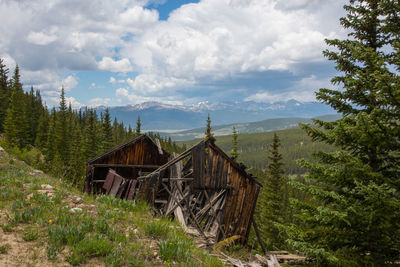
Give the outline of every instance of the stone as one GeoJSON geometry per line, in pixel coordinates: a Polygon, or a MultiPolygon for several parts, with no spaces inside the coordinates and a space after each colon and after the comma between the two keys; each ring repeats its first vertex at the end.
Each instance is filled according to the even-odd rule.
{"type": "Polygon", "coordinates": [[[70,211],[72,213],[82,212],[82,208],[74,207],[76,208],[71,208],[70,211]]]}

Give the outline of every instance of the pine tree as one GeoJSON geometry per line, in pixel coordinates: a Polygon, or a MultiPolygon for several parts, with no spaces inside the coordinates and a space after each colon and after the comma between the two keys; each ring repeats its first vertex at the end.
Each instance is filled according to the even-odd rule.
{"type": "Polygon", "coordinates": [[[85,133],[84,132],[85,137],[83,147],[83,152],[85,160],[86,161],[96,156],[99,150],[97,137],[96,120],[94,113],[94,112],[91,108],[88,112],[88,116],[86,124],[85,133]]]}
{"type": "Polygon", "coordinates": [[[72,127],[72,139],[70,155],[70,160],[68,168],[69,170],[67,177],[69,181],[76,185],[82,185],[84,180],[82,178],[84,174],[85,168],[85,159],[83,154],[82,139],[82,133],[79,124],[75,120],[72,127]]]}
{"type": "Polygon", "coordinates": [[[268,157],[269,161],[265,175],[261,198],[261,217],[260,230],[266,244],[266,248],[269,250],[277,250],[282,249],[284,242],[282,234],[276,224],[282,224],[285,216],[284,205],[284,201],[285,185],[286,181],[283,175],[284,173],[282,160],[282,156],[279,151],[280,143],[279,136],[275,133],[273,139],[273,141],[269,148],[269,155],[268,157]]]}
{"type": "Polygon", "coordinates": [[[141,134],[141,120],[139,115],[138,117],[135,131],[135,135],[137,136],[141,134]]]}
{"type": "Polygon", "coordinates": [[[62,88],[61,91],[59,107],[57,114],[57,118],[55,132],[56,155],[58,155],[62,164],[65,166],[68,164],[70,151],[69,148],[69,144],[68,121],[68,110],[66,101],[64,88],[62,88]]]}
{"type": "Polygon", "coordinates": [[[110,116],[108,107],[105,111],[103,118],[102,129],[104,137],[103,146],[103,150],[106,151],[113,147],[113,133],[112,129],[110,116]]]}
{"type": "Polygon", "coordinates": [[[7,114],[7,112],[10,100],[10,91],[8,81],[8,73],[9,71],[5,64],[3,64],[4,60],[0,58],[0,133],[4,132],[4,126],[7,114]]]}
{"type": "Polygon", "coordinates": [[[49,125],[50,120],[48,112],[46,111],[47,112],[42,112],[42,114],[39,119],[39,123],[36,134],[35,145],[37,148],[43,151],[45,151],[44,150],[46,146],[48,137],[49,125]]]}
{"type": "Polygon", "coordinates": [[[336,69],[344,73],[331,79],[333,84],[343,86],[344,90],[320,89],[316,98],[329,105],[342,114],[343,118],[335,122],[315,121],[316,126],[304,125],[303,127],[313,139],[336,145],[340,150],[333,153],[317,153],[317,163],[300,161],[301,166],[310,169],[306,178],[310,183],[292,183],[300,190],[309,194],[314,200],[309,202],[293,200],[298,210],[303,211],[296,216],[297,222],[289,228],[289,245],[314,257],[320,265],[345,266],[382,266],[398,260],[400,256],[400,138],[400,100],[399,79],[400,61],[400,16],[400,5],[394,1],[362,0],[352,0],[345,8],[347,16],[341,19],[341,24],[350,32],[348,40],[327,40],[327,44],[334,47],[334,51],[325,50],[324,54],[328,59],[336,62],[336,69]]]}
{"type": "Polygon", "coordinates": [[[28,126],[25,107],[25,98],[21,82],[20,80],[19,68],[17,64],[14,73],[12,80],[12,92],[10,105],[8,110],[6,119],[5,124],[5,136],[8,141],[11,145],[16,145],[20,147],[20,148],[27,144],[28,136],[28,126]]]}
{"type": "Polygon", "coordinates": [[[238,135],[235,126],[233,126],[232,137],[232,150],[230,154],[232,158],[237,159],[240,154],[238,151],[238,139],[237,141],[238,135]]]}
{"type": "Polygon", "coordinates": [[[56,152],[55,143],[56,145],[55,136],[55,132],[57,116],[56,115],[56,109],[53,107],[51,111],[49,124],[47,136],[47,140],[45,150],[45,158],[48,163],[51,164],[55,156],[56,152]]]}
{"type": "Polygon", "coordinates": [[[208,113],[208,117],[206,121],[207,124],[206,125],[205,138],[206,140],[212,137],[213,137],[213,135],[211,131],[211,121],[210,116],[208,113]]]}

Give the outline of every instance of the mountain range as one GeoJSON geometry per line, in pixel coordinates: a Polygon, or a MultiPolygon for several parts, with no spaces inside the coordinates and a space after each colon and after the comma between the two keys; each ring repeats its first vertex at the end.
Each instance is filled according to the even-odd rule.
{"type": "MultiPolygon", "coordinates": [[[[301,102],[293,100],[282,102],[269,103],[247,102],[202,102],[190,105],[175,105],[156,102],[145,102],[140,104],[110,107],[109,110],[112,117],[116,117],[119,121],[123,121],[125,125],[131,125],[134,129],[138,116],[140,116],[143,130],[162,132],[173,132],[177,130],[181,130],[199,128],[206,124],[207,115],[210,114],[212,125],[225,125],[255,122],[275,118],[310,118],[335,113],[330,107],[324,104],[316,102],[301,102]]],[[[100,106],[95,108],[98,113],[103,112],[106,107],[100,106]]]]}

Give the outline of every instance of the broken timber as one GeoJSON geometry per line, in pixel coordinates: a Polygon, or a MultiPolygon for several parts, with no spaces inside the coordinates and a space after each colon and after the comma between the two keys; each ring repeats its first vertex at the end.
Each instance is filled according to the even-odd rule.
{"type": "Polygon", "coordinates": [[[244,166],[237,163],[214,144],[214,138],[202,141],[179,155],[170,155],[160,147],[159,141],[153,142],[147,135],[141,135],[120,146],[119,146],[88,162],[85,186],[85,192],[94,193],[112,194],[119,198],[141,200],[147,201],[160,216],[172,216],[178,220],[182,227],[186,231],[204,238],[205,243],[212,244],[229,237],[236,235],[241,237],[239,242],[243,244],[247,242],[255,206],[261,186],[254,178],[246,172],[244,166]]]}

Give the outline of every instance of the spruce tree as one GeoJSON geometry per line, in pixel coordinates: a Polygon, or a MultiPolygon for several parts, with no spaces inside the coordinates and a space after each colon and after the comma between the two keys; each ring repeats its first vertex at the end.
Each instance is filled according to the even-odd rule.
{"type": "Polygon", "coordinates": [[[4,63],[4,59],[0,58],[0,133],[4,132],[4,126],[8,108],[10,100],[10,90],[8,82],[8,74],[9,70],[8,69],[4,63]]]}
{"type": "Polygon", "coordinates": [[[138,117],[135,131],[135,135],[137,136],[141,134],[141,120],[139,115],[138,117]]]}
{"type": "Polygon", "coordinates": [[[285,185],[286,181],[283,175],[284,173],[282,160],[282,156],[279,151],[280,143],[278,135],[275,132],[272,143],[269,148],[268,165],[265,173],[263,187],[261,195],[261,218],[260,229],[268,250],[281,250],[284,244],[284,238],[277,225],[283,223],[285,215],[284,206],[284,201],[285,185]]]}
{"type": "Polygon", "coordinates": [[[10,105],[8,110],[6,119],[5,124],[5,136],[9,143],[9,144],[18,146],[21,148],[27,144],[28,136],[28,125],[27,121],[26,112],[25,98],[21,82],[20,80],[19,68],[17,64],[14,73],[12,80],[12,91],[10,105]]]}
{"type": "Polygon", "coordinates": [[[46,146],[48,137],[49,125],[50,120],[49,115],[47,111],[43,112],[42,111],[41,117],[40,115],[37,131],[36,133],[35,146],[43,152],[46,146]]]}
{"type": "Polygon", "coordinates": [[[106,151],[113,147],[113,133],[112,129],[110,116],[108,107],[106,109],[103,118],[102,129],[104,137],[103,144],[103,150],[106,151]]]}
{"type": "Polygon", "coordinates": [[[233,159],[237,159],[240,154],[238,151],[238,139],[237,141],[238,135],[235,126],[233,126],[232,137],[232,150],[230,154],[233,159]]]}
{"type": "Polygon", "coordinates": [[[342,86],[344,90],[320,89],[316,98],[329,105],[344,116],[335,122],[326,122],[315,120],[316,125],[302,125],[312,139],[336,145],[340,150],[333,153],[317,153],[317,163],[300,161],[301,166],[310,169],[306,177],[309,183],[292,183],[300,190],[309,194],[314,200],[309,202],[293,200],[298,210],[303,211],[296,215],[297,222],[288,229],[289,237],[288,242],[292,247],[316,258],[319,265],[346,266],[382,266],[399,260],[400,254],[400,138],[400,101],[399,78],[400,62],[399,58],[400,46],[400,6],[396,1],[376,0],[351,0],[349,5],[344,6],[348,16],[341,19],[341,25],[349,31],[349,38],[345,40],[334,39],[325,41],[335,49],[323,52],[328,59],[336,62],[336,69],[342,73],[331,80],[334,85],[342,86]]]}
{"type": "Polygon", "coordinates": [[[68,109],[65,97],[65,93],[64,88],[62,88],[60,97],[59,108],[57,114],[57,118],[55,132],[55,137],[56,153],[59,157],[61,162],[65,167],[68,164],[70,151],[69,148],[69,138],[68,127],[69,129],[68,121],[69,123],[68,116],[68,109]]]}
{"type": "Polygon", "coordinates": [[[213,135],[211,131],[211,123],[210,114],[208,114],[208,117],[206,121],[206,125],[205,138],[206,140],[212,137],[213,137],[213,135]]]}
{"type": "Polygon", "coordinates": [[[45,150],[45,158],[48,163],[51,164],[54,158],[56,153],[56,149],[55,144],[56,144],[55,137],[55,131],[57,118],[56,114],[56,110],[54,106],[51,111],[47,136],[47,140],[45,150]]]}
{"type": "Polygon", "coordinates": [[[84,136],[83,152],[85,161],[86,161],[96,156],[99,150],[97,137],[96,120],[94,113],[94,112],[91,108],[88,112],[88,114],[84,136]]]}
{"type": "Polygon", "coordinates": [[[68,167],[69,171],[67,176],[68,180],[72,182],[75,185],[82,185],[84,180],[82,178],[84,174],[85,168],[85,163],[86,161],[83,154],[82,137],[82,133],[79,125],[77,121],[73,121],[72,124],[72,138],[70,154],[70,159],[68,167]]]}

